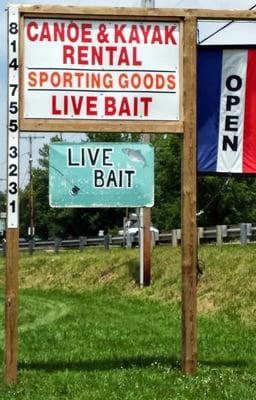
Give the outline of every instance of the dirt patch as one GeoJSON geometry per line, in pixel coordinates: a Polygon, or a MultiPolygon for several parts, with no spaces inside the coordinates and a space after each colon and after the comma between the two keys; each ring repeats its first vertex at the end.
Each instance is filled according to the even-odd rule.
{"type": "Polygon", "coordinates": [[[211,294],[207,294],[203,296],[205,297],[198,298],[197,309],[198,307],[198,312],[203,314],[207,314],[211,313],[216,312],[218,308],[214,301],[214,299],[212,295],[211,294]]]}
{"type": "Polygon", "coordinates": [[[107,270],[102,272],[98,282],[100,283],[104,283],[112,281],[115,274],[114,273],[112,270],[107,270]]]}

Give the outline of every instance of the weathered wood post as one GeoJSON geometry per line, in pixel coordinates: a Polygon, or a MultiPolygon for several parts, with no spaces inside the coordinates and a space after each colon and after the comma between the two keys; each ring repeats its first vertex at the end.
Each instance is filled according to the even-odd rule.
{"type": "Polygon", "coordinates": [[[79,241],[79,250],[82,251],[83,251],[85,246],[86,246],[87,242],[87,237],[83,236],[80,236],[79,241]]]}
{"type": "Polygon", "coordinates": [[[5,237],[2,241],[2,251],[3,257],[6,257],[6,241],[5,237]]]}
{"type": "Polygon", "coordinates": [[[223,232],[222,225],[217,225],[216,228],[216,242],[217,246],[222,246],[223,242],[223,232]]]}
{"type": "Polygon", "coordinates": [[[7,229],[6,236],[6,247],[7,252],[6,257],[6,289],[5,318],[5,382],[8,384],[16,383],[18,374],[18,269],[19,249],[18,245],[19,237],[19,229],[7,229]]]}
{"type": "Polygon", "coordinates": [[[144,256],[143,258],[144,262],[144,286],[149,286],[151,281],[151,233],[150,229],[151,221],[151,209],[145,206],[144,211],[143,217],[144,227],[144,238],[143,236],[144,242],[143,248],[144,256]]]}
{"type": "MultiPolygon", "coordinates": [[[[143,265],[144,270],[143,273],[143,285],[145,286],[149,286],[151,282],[151,234],[150,230],[151,220],[151,208],[147,207],[145,207],[143,211],[143,228],[144,226],[143,235],[143,265]]],[[[141,5],[142,3],[142,7],[149,8],[154,8],[155,6],[155,1],[153,0],[142,0],[141,5]]],[[[146,143],[150,143],[150,134],[143,134],[143,142],[146,143]]]]}
{"type": "Polygon", "coordinates": [[[62,242],[61,238],[56,237],[54,240],[54,249],[55,253],[58,253],[59,251],[60,245],[61,247],[61,242],[62,242]]]}
{"type": "Polygon", "coordinates": [[[109,250],[110,240],[110,235],[106,234],[105,236],[104,234],[104,246],[105,250],[109,250]]]}
{"type": "Polygon", "coordinates": [[[178,245],[177,229],[172,229],[172,245],[173,247],[177,247],[178,245]]]}
{"type": "Polygon", "coordinates": [[[28,243],[29,249],[29,254],[32,255],[33,255],[34,250],[35,246],[35,241],[33,236],[29,241],[28,243]]]}
{"type": "Polygon", "coordinates": [[[199,227],[197,228],[198,236],[198,247],[200,244],[200,238],[201,240],[204,236],[204,229],[203,227],[199,227]]]}
{"type": "Polygon", "coordinates": [[[247,245],[247,228],[245,223],[240,223],[240,243],[242,246],[247,245]]]}
{"type": "Polygon", "coordinates": [[[183,149],[182,174],[182,186],[181,190],[182,196],[182,370],[187,373],[195,373],[197,368],[197,326],[196,315],[197,311],[196,292],[196,286],[197,274],[196,270],[197,260],[197,237],[196,214],[196,48],[197,44],[196,39],[196,17],[187,15],[184,20],[184,87],[184,126],[183,149]]]}

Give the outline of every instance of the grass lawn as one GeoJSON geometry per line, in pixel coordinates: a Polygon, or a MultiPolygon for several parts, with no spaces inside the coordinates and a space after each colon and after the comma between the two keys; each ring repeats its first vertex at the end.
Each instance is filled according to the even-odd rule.
{"type": "MultiPolygon", "coordinates": [[[[255,247],[242,248],[234,246],[228,250],[205,246],[200,255],[208,264],[198,289],[199,304],[198,333],[199,360],[198,373],[194,377],[183,375],[180,370],[180,304],[178,297],[180,282],[178,249],[160,248],[153,252],[153,278],[151,287],[139,290],[136,283],[137,250],[112,250],[107,253],[94,250],[82,253],[76,252],[61,253],[57,255],[41,253],[30,257],[23,255],[20,262],[21,268],[20,275],[19,382],[13,386],[4,386],[2,371],[0,378],[1,400],[26,399],[33,400],[50,399],[146,399],[150,400],[201,399],[217,400],[221,399],[256,400],[256,344],[253,291],[254,285],[252,278],[255,274],[253,268],[255,247]],[[166,266],[171,260],[172,268],[166,266]]],[[[0,311],[3,316],[4,290],[0,289],[1,304],[0,311]]],[[[1,356],[3,360],[3,328],[0,332],[1,344],[1,356]]],[[[3,278],[3,269],[1,264],[0,283],[3,278]]]]}

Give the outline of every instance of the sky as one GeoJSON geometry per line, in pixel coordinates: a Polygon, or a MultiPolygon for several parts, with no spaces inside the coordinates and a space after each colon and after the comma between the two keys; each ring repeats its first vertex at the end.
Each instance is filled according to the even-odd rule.
{"type": "MultiPolygon", "coordinates": [[[[0,191],[4,191],[6,187],[6,120],[7,100],[6,96],[7,86],[7,32],[7,12],[6,10],[9,4],[52,4],[90,6],[123,7],[142,7],[142,0],[84,0],[80,1],[72,0],[67,1],[65,0],[28,0],[23,2],[15,0],[8,2],[5,0],[0,0],[0,95],[0,191]]],[[[207,40],[204,40],[220,27],[226,24],[226,22],[205,21],[199,24],[198,37],[199,41],[205,41],[204,44],[217,44],[221,43],[232,44],[240,44],[244,43],[251,44],[255,44],[256,32],[256,23],[238,23],[232,24],[217,34],[207,40]]],[[[214,2],[211,0],[155,0],[155,7],[180,8],[242,9],[248,9],[256,5],[256,0],[215,0],[214,2]]],[[[28,155],[29,147],[29,140],[25,139],[30,135],[35,136],[44,136],[44,139],[33,139],[33,165],[36,167],[40,149],[44,143],[48,143],[52,134],[39,132],[37,133],[30,133],[22,132],[20,137],[27,137],[20,140],[20,186],[24,187],[28,181],[28,167],[29,159],[28,155]]],[[[80,141],[85,134],[73,133],[63,135],[64,139],[71,141],[80,141]]]]}

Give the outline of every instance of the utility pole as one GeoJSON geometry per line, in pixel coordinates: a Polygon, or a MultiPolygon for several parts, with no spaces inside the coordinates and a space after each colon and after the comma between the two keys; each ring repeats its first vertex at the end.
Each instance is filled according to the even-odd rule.
{"type": "Polygon", "coordinates": [[[33,172],[32,170],[33,166],[33,162],[32,141],[36,139],[43,139],[46,137],[42,136],[24,136],[20,138],[29,140],[29,221],[28,234],[30,242],[32,247],[30,247],[31,251],[32,251],[34,235],[35,235],[34,216],[34,206],[33,185],[33,172]]]}
{"type": "Polygon", "coordinates": [[[155,0],[142,0],[142,7],[147,8],[155,8],[155,0]]]}
{"type": "MultiPolygon", "coordinates": [[[[141,285],[149,286],[151,281],[151,233],[150,229],[151,221],[151,208],[145,207],[141,211],[143,223],[141,231],[141,262],[143,266],[143,272],[142,276],[143,282],[141,285]]],[[[142,0],[141,7],[148,8],[155,8],[155,0],[142,0]]],[[[150,134],[143,134],[142,137],[144,143],[150,143],[150,134]]]]}
{"type": "Polygon", "coordinates": [[[33,164],[32,149],[32,138],[30,135],[29,140],[29,181],[30,185],[29,196],[29,208],[30,220],[30,224],[28,233],[31,241],[33,240],[35,231],[34,230],[34,210],[33,191],[33,177],[32,168],[33,164]]]}

